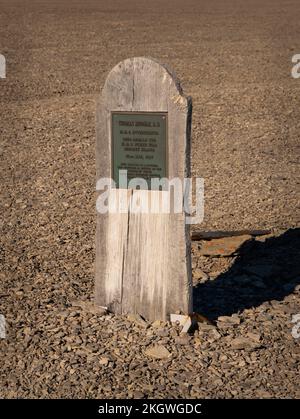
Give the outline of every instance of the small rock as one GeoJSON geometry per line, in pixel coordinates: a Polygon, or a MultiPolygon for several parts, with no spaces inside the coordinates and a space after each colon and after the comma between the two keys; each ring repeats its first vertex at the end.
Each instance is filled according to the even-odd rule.
{"type": "Polygon", "coordinates": [[[257,389],[257,396],[260,398],[270,398],[272,396],[271,393],[264,389],[257,389]]]}
{"type": "Polygon", "coordinates": [[[77,300],[79,301],[74,301],[71,303],[73,307],[78,307],[85,311],[94,315],[98,315],[100,316],[104,315],[108,313],[108,311],[106,307],[97,306],[93,301],[83,301],[77,300]]]}
{"type": "Polygon", "coordinates": [[[193,278],[197,280],[202,279],[202,280],[206,280],[208,279],[208,275],[199,268],[196,268],[193,272],[193,278]]]}
{"type": "Polygon", "coordinates": [[[241,349],[250,350],[259,348],[261,345],[257,342],[251,339],[242,337],[240,337],[233,339],[230,343],[231,347],[234,349],[241,350],[241,349]]]}
{"type": "Polygon", "coordinates": [[[23,332],[25,336],[29,336],[32,332],[32,329],[29,327],[25,327],[23,330],[23,332]]]}
{"type": "Polygon", "coordinates": [[[217,379],[213,380],[213,385],[217,386],[218,387],[222,386],[223,384],[223,382],[221,378],[215,378],[217,379]]]}
{"type": "Polygon", "coordinates": [[[100,365],[106,366],[108,365],[110,361],[109,358],[105,357],[101,357],[99,361],[100,365]]]}
{"type": "Polygon", "coordinates": [[[130,314],[127,316],[128,320],[129,320],[133,322],[137,325],[142,327],[146,329],[147,327],[148,329],[149,325],[139,314],[130,314]]]}
{"type": "Polygon", "coordinates": [[[197,323],[199,331],[208,331],[216,329],[216,326],[212,324],[200,323],[199,322],[197,323]]]}
{"type": "Polygon", "coordinates": [[[225,323],[233,325],[239,325],[240,323],[241,322],[239,317],[235,316],[219,316],[218,318],[218,322],[225,323]]]}
{"type": "Polygon", "coordinates": [[[194,338],[194,345],[196,348],[200,346],[201,344],[202,343],[200,338],[199,337],[195,337],[197,338],[194,338]]]}
{"type": "Polygon", "coordinates": [[[213,342],[221,338],[222,336],[216,329],[212,329],[209,333],[210,341],[213,342]]]}
{"type": "Polygon", "coordinates": [[[162,329],[158,329],[156,332],[157,335],[161,337],[165,337],[169,336],[169,330],[165,328],[160,328],[162,329]]]}
{"type": "Polygon", "coordinates": [[[188,334],[184,333],[183,334],[179,335],[181,336],[175,337],[175,343],[181,345],[188,345],[190,342],[190,336],[188,334]]]}
{"type": "Polygon", "coordinates": [[[160,320],[156,320],[152,323],[152,327],[157,328],[159,328],[163,326],[164,322],[160,320]]]}
{"type": "Polygon", "coordinates": [[[145,354],[150,357],[158,359],[165,359],[169,357],[170,357],[171,354],[165,346],[161,345],[157,345],[146,349],[145,354]]]}
{"type": "Polygon", "coordinates": [[[261,339],[261,335],[260,335],[256,333],[249,332],[247,333],[247,337],[248,337],[254,341],[255,342],[259,343],[261,339]]]}

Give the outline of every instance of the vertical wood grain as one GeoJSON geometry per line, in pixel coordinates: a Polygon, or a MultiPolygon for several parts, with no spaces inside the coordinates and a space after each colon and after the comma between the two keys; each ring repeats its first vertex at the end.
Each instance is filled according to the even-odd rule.
{"type": "MultiPolygon", "coordinates": [[[[96,274],[95,295],[96,303],[107,307],[115,313],[138,313],[149,320],[169,318],[169,314],[179,310],[186,314],[192,311],[192,289],[189,227],[185,223],[185,214],[154,214],[132,213],[130,207],[137,194],[148,194],[150,200],[159,200],[161,191],[131,191],[117,190],[114,197],[121,195],[121,199],[129,199],[129,210],[127,214],[97,214],[96,249],[96,274]]],[[[97,179],[111,176],[111,111],[129,111],[168,112],[168,156],[169,178],[178,177],[182,179],[190,173],[190,144],[191,100],[184,96],[177,80],[167,67],[150,58],[141,57],[128,59],[118,64],[109,74],[98,102],[96,117],[96,163],[97,179]]]]}

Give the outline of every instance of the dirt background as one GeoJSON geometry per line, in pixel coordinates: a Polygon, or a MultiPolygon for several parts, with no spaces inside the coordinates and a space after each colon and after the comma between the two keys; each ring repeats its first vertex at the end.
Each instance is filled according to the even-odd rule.
{"type": "MultiPolygon", "coordinates": [[[[41,383],[30,393],[23,374],[27,367],[19,357],[27,350],[22,346],[24,326],[34,329],[53,311],[65,310],[73,299],[92,299],[94,275],[95,195],[95,103],[109,70],[120,61],[130,56],[152,56],[173,68],[181,81],[184,92],[193,97],[192,164],[193,175],[205,178],[205,220],[200,227],[206,230],[254,228],[270,228],[277,233],[299,225],[299,185],[300,79],[291,78],[292,56],[300,52],[300,4],[298,0],[229,1],[217,0],[144,0],[30,1],[0,0],[0,51],[7,59],[7,79],[0,80],[1,198],[1,258],[0,313],[5,314],[9,327],[9,339],[0,343],[12,357],[4,359],[2,396],[88,395],[69,390],[58,392],[52,384],[45,388],[41,383]]],[[[107,395],[91,391],[93,396],[107,395]]],[[[28,366],[33,361],[28,354],[28,366]]]]}

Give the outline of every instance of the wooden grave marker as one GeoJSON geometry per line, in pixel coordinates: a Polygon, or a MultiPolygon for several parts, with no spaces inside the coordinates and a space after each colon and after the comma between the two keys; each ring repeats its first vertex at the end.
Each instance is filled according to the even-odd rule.
{"type": "Polygon", "coordinates": [[[96,114],[96,162],[97,184],[99,188],[99,179],[112,178],[116,184],[111,184],[105,192],[99,189],[97,203],[100,195],[106,193],[106,201],[113,209],[116,204],[119,210],[102,213],[97,212],[95,301],[98,305],[107,307],[110,311],[120,314],[137,313],[151,321],[158,319],[169,320],[169,314],[180,311],[184,314],[192,313],[192,290],[191,267],[190,234],[184,211],[165,213],[160,209],[155,213],[136,211],[142,200],[148,205],[159,205],[163,197],[172,199],[174,189],[166,190],[148,190],[152,178],[184,179],[190,176],[190,140],[192,107],[190,98],[184,96],[178,81],[169,69],[155,60],[144,57],[125,59],[114,67],[107,78],[98,102],[96,114]],[[143,178],[146,184],[138,189],[132,187],[128,183],[132,178],[143,178]],[[119,178],[119,170],[127,171],[127,184],[119,178]]]}

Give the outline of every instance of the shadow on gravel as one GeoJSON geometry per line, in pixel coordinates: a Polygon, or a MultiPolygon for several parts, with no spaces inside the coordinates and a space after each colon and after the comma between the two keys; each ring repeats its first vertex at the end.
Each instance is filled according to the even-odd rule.
{"type": "Polygon", "coordinates": [[[253,240],[245,244],[241,247],[237,258],[235,262],[227,272],[220,275],[213,281],[208,281],[195,287],[193,291],[194,297],[194,311],[198,312],[213,320],[222,315],[231,315],[247,308],[255,307],[260,305],[264,302],[274,300],[282,300],[285,296],[289,295],[300,282],[300,228],[295,229],[290,229],[280,236],[267,239],[263,242],[253,240]]]}

